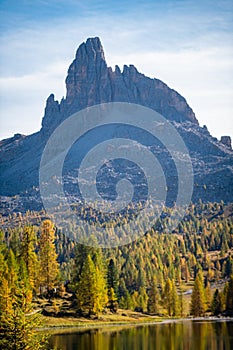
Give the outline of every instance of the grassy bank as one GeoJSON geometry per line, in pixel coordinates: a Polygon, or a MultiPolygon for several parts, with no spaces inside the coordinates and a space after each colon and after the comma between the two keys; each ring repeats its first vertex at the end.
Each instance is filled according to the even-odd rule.
{"type": "Polygon", "coordinates": [[[73,332],[75,327],[75,330],[90,329],[103,327],[103,331],[109,328],[113,329],[121,327],[132,327],[139,326],[152,323],[166,323],[194,321],[229,321],[233,322],[233,317],[223,317],[210,316],[191,318],[182,317],[178,318],[163,316],[165,317],[151,316],[142,314],[134,312],[127,310],[124,316],[120,313],[113,315],[103,315],[98,318],[94,320],[85,318],[65,317],[54,317],[42,316],[43,324],[41,330],[45,330],[51,334],[55,333],[68,332],[73,332]]]}
{"type": "Polygon", "coordinates": [[[60,317],[42,316],[42,328],[45,329],[61,328],[72,327],[93,327],[109,325],[122,325],[127,324],[125,325],[133,324],[131,325],[146,323],[155,322],[159,322],[164,321],[165,318],[156,316],[151,316],[140,313],[127,310],[118,310],[117,314],[102,314],[97,318],[71,317],[60,317]]]}

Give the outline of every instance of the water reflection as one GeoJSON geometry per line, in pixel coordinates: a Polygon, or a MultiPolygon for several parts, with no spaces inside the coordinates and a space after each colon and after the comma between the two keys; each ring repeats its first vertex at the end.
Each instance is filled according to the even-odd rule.
{"type": "Polygon", "coordinates": [[[50,348],[66,350],[144,350],[229,350],[233,349],[233,321],[184,321],[186,322],[167,323],[123,328],[115,327],[106,327],[99,329],[73,331],[69,333],[52,334],[50,341],[50,348]]]}

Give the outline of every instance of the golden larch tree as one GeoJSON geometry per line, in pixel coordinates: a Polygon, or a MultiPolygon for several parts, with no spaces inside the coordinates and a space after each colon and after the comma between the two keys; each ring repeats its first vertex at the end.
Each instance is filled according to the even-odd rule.
{"type": "Polygon", "coordinates": [[[55,238],[55,228],[53,223],[49,220],[44,220],[41,226],[41,231],[39,239],[39,249],[38,253],[39,257],[39,281],[40,291],[43,292],[44,287],[48,293],[54,288],[58,279],[59,267],[57,260],[57,256],[54,242],[55,238]]]}

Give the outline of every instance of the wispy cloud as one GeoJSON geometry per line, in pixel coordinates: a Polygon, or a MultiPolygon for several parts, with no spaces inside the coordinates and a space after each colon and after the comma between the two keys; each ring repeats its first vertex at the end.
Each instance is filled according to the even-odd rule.
{"type": "MultiPolygon", "coordinates": [[[[65,6],[63,0],[56,1],[56,7],[52,1],[36,0],[34,6],[34,10],[25,15],[19,12],[15,26],[6,25],[1,38],[1,45],[4,49],[1,55],[1,69],[2,73],[1,88],[2,100],[1,107],[1,131],[0,138],[10,136],[15,132],[30,133],[39,129],[46,96],[53,91],[59,100],[65,93],[64,81],[68,67],[74,57],[77,46],[89,36],[100,36],[104,46],[108,65],[136,64],[140,71],[150,76],[159,78],[184,95],[196,113],[201,124],[208,124],[211,132],[218,137],[222,134],[233,133],[230,123],[230,112],[233,103],[229,97],[232,84],[230,77],[233,73],[231,40],[230,1],[213,1],[214,5],[208,9],[206,0],[199,6],[192,1],[140,2],[127,2],[127,6],[123,8],[123,1],[118,1],[118,11],[112,1],[107,8],[102,1],[94,1],[94,5],[90,6],[90,2],[68,1],[65,6]],[[40,8],[38,20],[32,13],[36,8],[40,8]],[[51,9],[55,11],[57,17],[50,14],[51,9]]],[[[8,24],[13,21],[9,15],[8,24]]],[[[28,6],[28,1],[24,1],[24,6],[28,6]]]]}

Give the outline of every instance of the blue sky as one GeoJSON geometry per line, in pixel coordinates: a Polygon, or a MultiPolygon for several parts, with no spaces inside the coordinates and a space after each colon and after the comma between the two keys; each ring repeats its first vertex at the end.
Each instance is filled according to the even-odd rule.
{"type": "Polygon", "coordinates": [[[12,136],[17,132],[29,134],[40,129],[46,98],[53,92],[59,101],[65,94],[65,79],[69,65],[74,58],[75,52],[80,43],[92,36],[99,36],[104,47],[106,59],[109,66],[128,64],[133,64],[144,74],[161,79],[184,96],[194,111],[201,125],[206,124],[213,136],[233,135],[232,115],[233,105],[232,91],[233,61],[232,35],[233,9],[232,1],[198,1],[181,0],[171,1],[114,1],[36,0],[26,1],[1,0],[1,47],[0,66],[1,70],[0,139],[12,136]]]}

